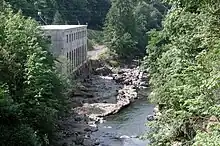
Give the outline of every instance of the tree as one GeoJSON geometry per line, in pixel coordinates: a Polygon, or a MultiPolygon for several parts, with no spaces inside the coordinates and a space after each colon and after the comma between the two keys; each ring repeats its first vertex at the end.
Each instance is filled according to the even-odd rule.
{"type": "Polygon", "coordinates": [[[220,45],[219,40],[220,35],[219,30],[220,25],[219,20],[220,13],[218,6],[220,2],[207,1],[177,0],[168,1],[174,5],[167,15],[163,25],[163,30],[158,32],[154,31],[151,34],[151,39],[147,49],[147,55],[145,59],[146,66],[151,77],[150,81],[152,89],[150,97],[153,102],[159,105],[164,105],[160,107],[161,116],[158,117],[158,120],[151,123],[151,132],[149,136],[152,145],[158,146],[163,145],[173,145],[178,142],[181,145],[218,145],[219,143],[219,108],[219,74],[220,72],[218,67],[220,63],[219,59],[220,55],[219,49],[220,45]],[[216,120],[211,126],[207,126],[212,122],[211,117],[214,116],[216,120]]]}
{"type": "Polygon", "coordinates": [[[107,45],[110,49],[118,54],[119,58],[127,58],[131,57],[135,50],[136,41],[134,40],[135,34],[135,25],[133,12],[134,4],[132,0],[113,0],[112,2],[112,6],[109,11],[107,17],[105,29],[105,40],[107,45]]]}
{"type": "Polygon", "coordinates": [[[1,131],[0,140],[3,145],[31,145],[36,146],[48,144],[51,138],[55,122],[58,114],[63,108],[64,98],[63,94],[64,89],[63,83],[55,69],[54,59],[48,50],[48,46],[45,39],[43,38],[42,33],[35,21],[31,19],[27,19],[19,13],[14,14],[12,10],[5,5],[3,9],[0,13],[0,65],[0,121],[0,129],[1,131]]]}
{"type": "Polygon", "coordinates": [[[43,18],[47,23],[48,24],[52,24],[54,20],[54,18],[57,14],[57,10],[59,12],[62,17],[63,21],[67,22],[67,24],[73,24],[71,25],[78,24],[79,21],[81,23],[79,24],[84,24],[88,23],[89,24],[89,28],[96,29],[102,29],[106,15],[110,7],[111,3],[109,0],[27,0],[6,0],[12,7],[15,11],[17,11],[21,10],[23,15],[29,17],[33,18],[38,21],[41,22],[42,20],[38,17],[38,12],[41,12],[43,18]]]}
{"type": "Polygon", "coordinates": [[[105,21],[106,16],[110,8],[111,4],[110,0],[88,0],[88,8],[90,12],[90,16],[91,16],[89,21],[88,22],[89,28],[96,29],[102,29],[103,25],[105,21]]]}
{"type": "Polygon", "coordinates": [[[58,12],[60,11],[56,11],[53,22],[52,24],[59,25],[65,24],[65,23],[60,13],[58,12]]]}
{"type": "Polygon", "coordinates": [[[136,38],[138,42],[137,46],[140,51],[140,53],[144,55],[145,54],[145,50],[146,46],[148,43],[148,36],[147,32],[151,30],[152,29],[161,29],[161,24],[163,16],[162,15],[156,8],[154,8],[152,4],[149,4],[143,1],[138,3],[134,10],[134,13],[136,25],[136,38]]]}
{"type": "Polygon", "coordinates": [[[131,59],[135,57],[143,57],[145,53],[145,48],[148,43],[148,36],[147,32],[153,29],[161,29],[161,24],[164,14],[161,14],[161,12],[166,13],[165,8],[166,8],[164,4],[154,1],[145,1],[143,0],[139,1],[127,0],[125,1],[117,0],[112,1],[112,6],[109,12],[108,12],[105,29],[105,37],[106,43],[110,49],[116,53],[119,57],[124,59],[129,58],[131,59]],[[155,4],[157,4],[157,7],[160,8],[160,12],[155,8],[155,4]]]}

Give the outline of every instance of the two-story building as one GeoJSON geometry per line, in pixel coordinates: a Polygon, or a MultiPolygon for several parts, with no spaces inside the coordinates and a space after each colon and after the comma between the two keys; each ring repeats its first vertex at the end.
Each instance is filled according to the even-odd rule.
{"type": "Polygon", "coordinates": [[[41,28],[51,41],[51,51],[53,55],[57,58],[61,56],[62,56],[66,59],[67,63],[65,65],[63,64],[62,68],[62,72],[64,72],[70,74],[74,72],[82,65],[87,61],[87,25],[44,25],[46,26],[41,26],[41,28]]]}

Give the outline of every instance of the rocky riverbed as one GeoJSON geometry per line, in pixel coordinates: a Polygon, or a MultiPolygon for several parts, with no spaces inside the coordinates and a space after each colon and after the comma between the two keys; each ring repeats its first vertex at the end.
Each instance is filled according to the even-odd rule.
{"type": "Polygon", "coordinates": [[[57,134],[58,140],[58,145],[73,146],[92,146],[100,144],[98,140],[89,136],[98,130],[97,124],[104,121],[104,117],[119,112],[123,108],[127,106],[138,98],[138,93],[139,89],[148,87],[147,80],[147,75],[141,71],[137,65],[124,67],[115,71],[109,68],[102,64],[99,64],[94,67],[91,75],[78,81],[77,87],[71,92],[69,101],[72,109],[69,116],[59,121],[57,134]]]}

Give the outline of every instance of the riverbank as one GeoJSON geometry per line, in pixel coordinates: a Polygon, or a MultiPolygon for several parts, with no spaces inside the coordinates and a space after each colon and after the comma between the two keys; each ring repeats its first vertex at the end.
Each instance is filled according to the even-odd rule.
{"type": "Polygon", "coordinates": [[[139,95],[137,95],[141,98],[133,102],[127,107],[121,110],[119,113],[105,117],[105,122],[97,125],[99,130],[96,132],[92,133],[92,137],[98,138],[98,140],[102,146],[147,146],[150,142],[146,139],[140,139],[149,131],[149,127],[145,124],[148,122],[147,117],[149,114],[153,114],[154,105],[153,105],[149,103],[147,98],[145,97],[150,93],[148,92],[145,96],[139,95]]]}
{"type": "Polygon", "coordinates": [[[141,72],[139,68],[135,62],[130,66],[126,66],[115,71],[113,69],[106,67],[101,61],[101,64],[98,60],[94,61],[93,59],[93,67],[91,75],[77,81],[77,87],[70,94],[69,102],[72,109],[69,116],[59,121],[57,135],[59,143],[58,145],[73,146],[71,145],[82,146],[88,146],[99,145],[99,141],[97,139],[93,139],[89,136],[98,130],[97,124],[103,122],[103,117],[119,112],[123,108],[127,106],[138,98],[138,93],[139,89],[143,88],[147,88],[147,77],[145,73],[141,72]]]}

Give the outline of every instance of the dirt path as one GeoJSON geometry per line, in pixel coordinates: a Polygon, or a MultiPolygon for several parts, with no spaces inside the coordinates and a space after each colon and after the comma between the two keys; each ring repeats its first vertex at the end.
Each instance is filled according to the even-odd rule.
{"type": "Polygon", "coordinates": [[[103,53],[107,50],[106,46],[102,45],[96,45],[98,46],[94,46],[94,50],[90,51],[88,51],[88,58],[93,60],[98,59],[99,55],[103,53]]]}

